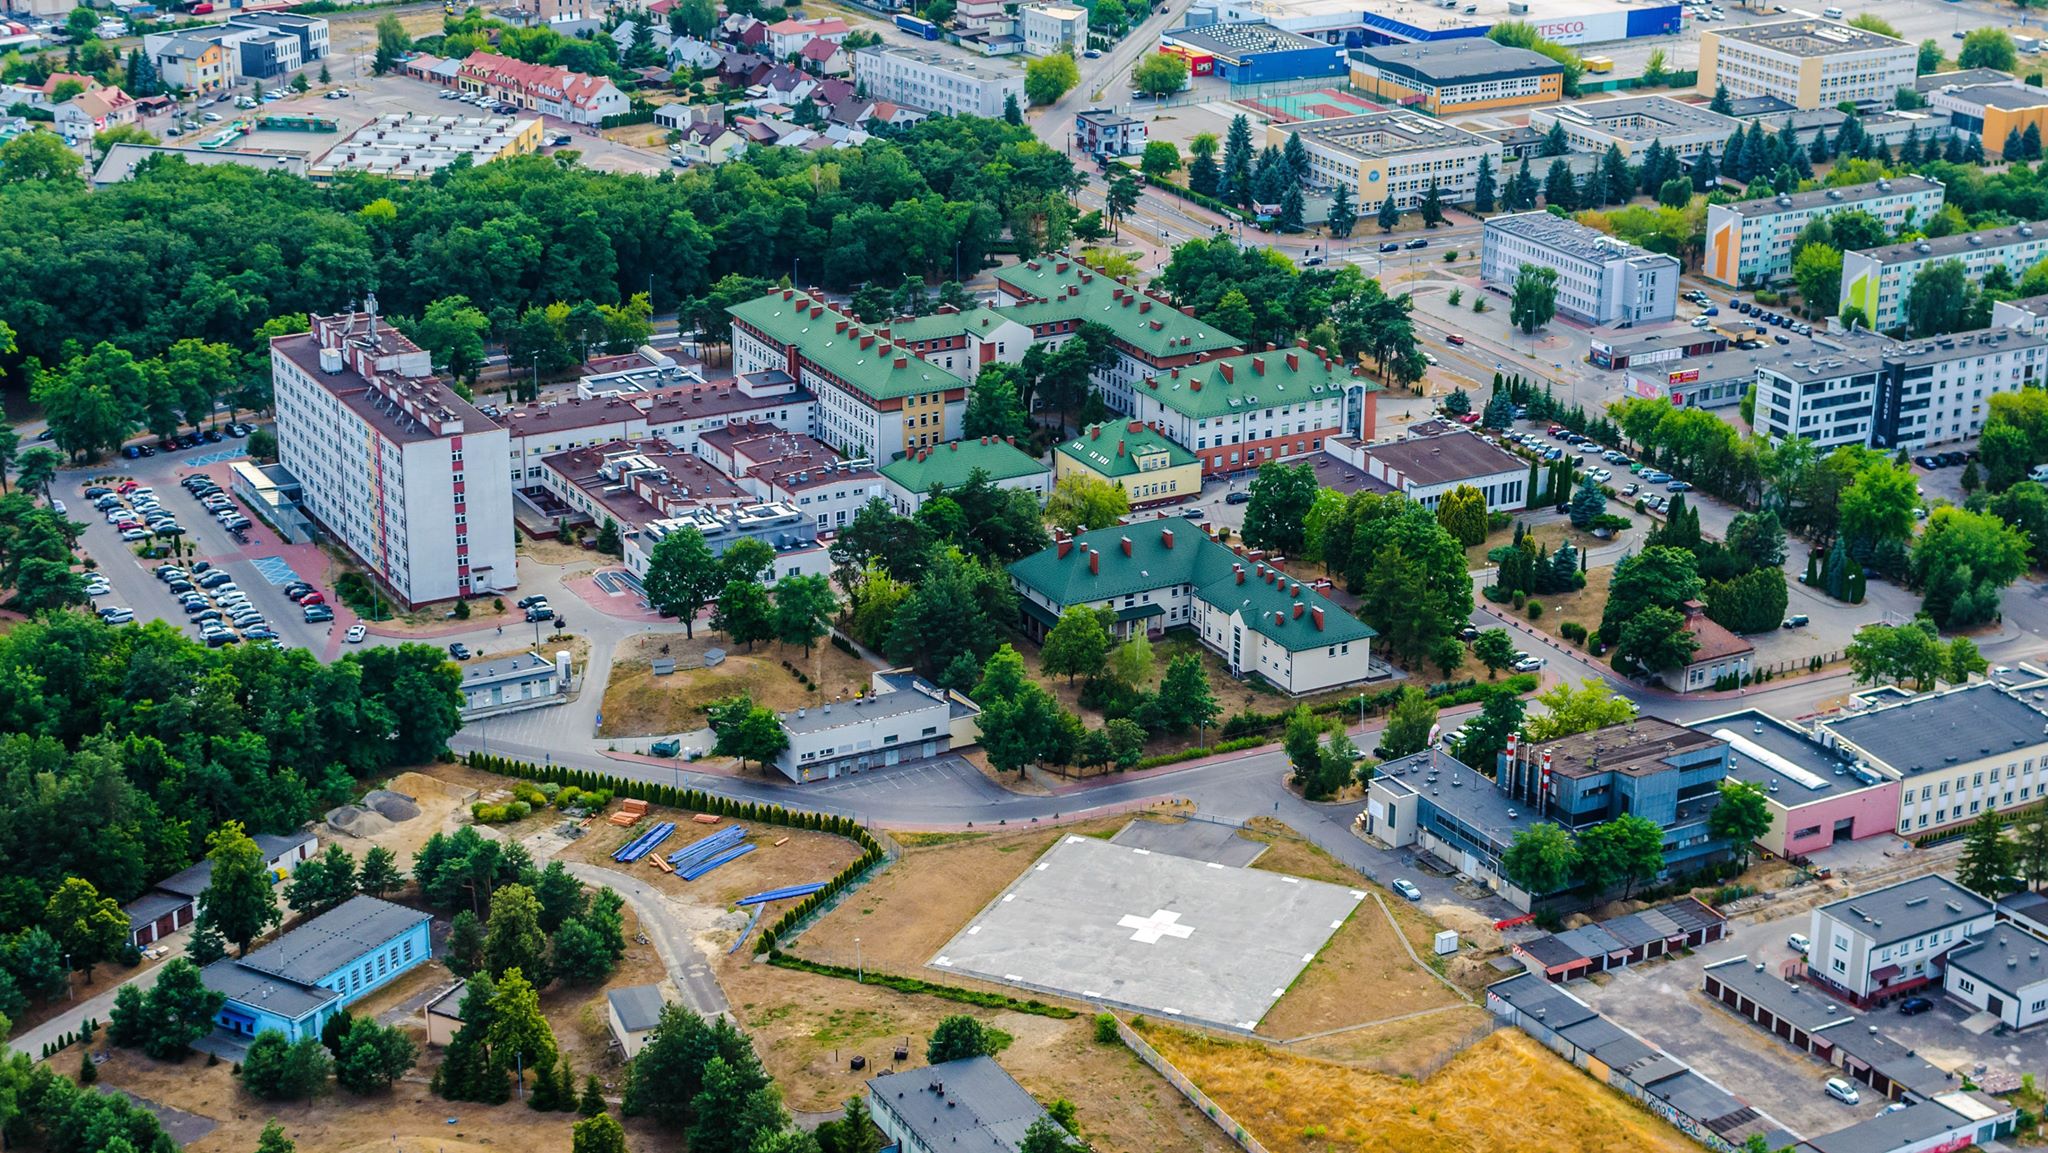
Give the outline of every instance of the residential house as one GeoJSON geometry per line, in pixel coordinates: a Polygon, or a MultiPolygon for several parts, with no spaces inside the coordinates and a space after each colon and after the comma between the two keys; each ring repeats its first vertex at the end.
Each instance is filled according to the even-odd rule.
{"type": "Polygon", "coordinates": [[[173,36],[168,39],[161,50],[154,55],[153,62],[164,84],[200,95],[207,95],[224,89],[231,82],[232,74],[224,48],[216,42],[192,36],[173,36]]]}
{"type": "Polygon", "coordinates": [[[851,54],[837,42],[821,38],[814,38],[798,54],[800,66],[814,75],[847,77],[852,71],[851,54]]]}
{"type": "Polygon", "coordinates": [[[595,125],[609,117],[626,114],[629,106],[628,97],[607,78],[590,76],[555,66],[532,64],[493,53],[477,52],[463,61],[456,77],[462,90],[482,93],[495,100],[580,124],[595,125]]]}
{"type": "Polygon", "coordinates": [[[785,19],[766,26],[765,45],[771,58],[778,62],[786,62],[799,53],[814,40],[822,40],[835,45],[844,41],[851,31],[849,24],[835,16],[812,19],[785,19]]]}
{"type": "Polygon", "coordinates": [[[54,112],[54,128],[68,139],[83,140],[98,132],[137,121],[136,101],[118,87],[99,87],[79,94],[57,107],[54,112]]]}
{"type": "Polygon", "coordinates": [[[1711,690],[1738,682],[1750,672],[1750,664],[1755,650],[1752,644],[1705,615],[1704,603],[1692,599],[1681,605],[1686,631],[1692,635],[1697,646],[1690,660],[1675,671],[1673,689],[1679,693],[1711,690]]]}

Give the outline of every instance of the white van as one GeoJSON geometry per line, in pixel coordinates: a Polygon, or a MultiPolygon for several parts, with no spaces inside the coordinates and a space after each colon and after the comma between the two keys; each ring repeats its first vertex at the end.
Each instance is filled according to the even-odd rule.
{"type": "Polygon", "coordinates": [[[1840,20],[1843,16],[1843,9],[1831,6],[1823,9],[1823,14],[1825,18],[1833,20],[1840,20]]]}
{"type": "Polygon", "coordinates": [[[2048,464],[2041,464],[2033,467],[2028,474],[2028,479],[2040,483],[2048,483],[2048,464]]]}

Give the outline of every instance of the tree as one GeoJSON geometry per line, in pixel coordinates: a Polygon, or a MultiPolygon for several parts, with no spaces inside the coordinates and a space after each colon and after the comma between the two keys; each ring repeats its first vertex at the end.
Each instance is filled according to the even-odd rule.
{"type": "Polygon", "coordinates": [[[1583,680],[1576,689],[1568,682],[1560,682],[1535,698],[1545,711],[1525,721],[1523,732],[1531,742],[1549,742],[1571,735],[1628,723],[1637,715],[1637,707],[1603,681],[1583,680]]]}
{"type": "Polygon", "coordinates": [[[1944,59],[1944,55],[1941,44],[1937,40],[1930,39],[1921,41],[1917,48],[1916,75],[1925,75],[1939,71],[1944,59]]]}
{"type": "Polygon", "coordinates": [[[2017,65],[2017,51],[2011,36],[2002,29],[1994,27],[1983,27],[1970,30],[1965,36],[1957,58],[1958,68],[1964,70],[1983,68],[2011,72],[2017,65]]]}
{"type": "Polygon", "coordinates": [[[1485,497],[1476,489],[1468,485],[1459,485],[1440,499],[1436,514],[1438,522],[1462,546],[1469,547],[1485,542],[1487,533],[1485,497]]]}
{"type": "Polygon", "coordinates": [[[1497,183],[1490,155],[1482,154],[1479,163],[1475,180],[1474,209],[1477,213],[1486,214],[1492,213],[1496,209],[1497,183]]]}
{"type": "Polygon", "coordinates": [[[587,1118],[605,1114],[609,1110],[602,1091],[602,1084],[594,1074],[587,1077],[581,1094],[579,1098],[577,1110],[580,1115],[587,1118]]]}
{"type": "Polygon", "coordinates": [[[745,644],[750,652],[757,641],[774,639],[774,618],[768,590],[758,583],[750,580],[732,580],[725,585],[713,610],[710,622],[712,628],[725,634],[733,644],[745,644]]]}
{"type": "Polygon", "coordinates": [[[334,1060],[316,1036],[308,1036],[292,1043],[278,1030],[263,1030],[251,1043],[241,1062],[241,1079],[245,1090],[264,1100],[310,1100],[323,1092],[334,1060]]]}
{"type": "Polygon", "coordinates": [[[1684,616],[1677,610],[1650,604],[1630,618],[1620,631],[1616,652],[1616,665],[1626,662],[1646,672],[1684,667],[1698,648],[1698,638],[1686,629],[1684,616]]]}
{"type": "Polygon", "coordinates": [[[1319,488],[1312,468],[1306,465],[1288,465],[1273,460],[1262,465],[1250,484],[1241,535],[1248,545],[1294,556],[1305,546],[1305,521],[1319,488]]]}
{"type": "Polygon", "coordinates": [[[1996,899],[2013,890],[2018,861],[2014,844],[2003,836],[2003,822],[1995,811],[1986,810],[1967,828],[1955,879],[1963,886],[1987,898],[1996,899]]]}
{"type": "Polygon", "coordinates": [[[1624,624],[1647,607],[1673,608],[1700,595],[1705,585],[1698,574],[1696,558],[1688,551],[1655,544],[1638,554],[1626,556],[1616,565],[1602,619],[1599,637],[1609,645],[1618,642],[1624,624]]]}
{"type": "Polygon", "coordinates": [[[1630,813],[1584,830],[1578,837],[1582,872],[1595,891],[1605,890],[1618,883],[1625,884],[1625,897],[1631,897],[1637,884],[1660,873],[1664,867],[1663,832],[1655,822],[1636,814],[1630,813]]]}
{"type": "Polygon", "coordinates": [[[1106,668],[1110,639],[1098,611],[1085,606],[1074,606],[1066,609],[1053,629],[1047,634],[1041,650],[1041,667],[1049,675],[1067,674],[1070,685],[1078,674],[1094,678],[1106,668]]]}
{"type": "Polygon", "coordinates": [[[2048,882],[2048,818],[2033,816],[2022,821],[2016,828],[2015,861],[2019,874],[2028,884],[2030,890],[2037,890],[2043,882],[2048,882]]]}
{"type": "Polygon", "coordinates": [[[1340,182],[1333,189],[1330,203],[1325,215],[1325,224],[1330,236],[1337,238],[1348,238],[1356,227],[1357,213],[1348,187],[1340,182]]]}
{"type": "Polygon", "coordinates": [[[360,891],[370,896],[381,897],[402,887],[403,879],[397,868],[395,855],[388,849],[381,846],[373,846],[365,853],[357,882],[360,891]]]}
{"type": "Polygon", "coordinates": [[[517,970],[534,975],[533,980],[545,981],[548,970],[548,937],[543,927],[540,902],[531,888],[521,884],[508,884],[492,893],[483,948],[483,968],[493,977],[501,980],[508,970],[517,970]]]}
{"type": "Polygon", "coordinates": [[[1118,523],[1130,510],[1129,497],[1122,487],[1078,473],[1072,473],[1059,479],[1046,502],[1045,517],[1053,525],[1070,534],[1106,527],[1118,523]]]}
{"type": "Polygon", "coordinates": [[[128,941],[127,918],[115,900],[101,896],[89,881],[78,877],[67,877],[50,896],[44,908],[44,922],[67,958],[70,967],[83,972],[88,982],[97,963],[117,957],[128,941]]]}
{"type": "Polygon", "coordinates": [[[400,322],[407,335],[429,353],[435,367],[473,385],[486,360],[484,338],[491,328],[490,318],[463,295],[439,298],[427,306],[417,322],[400,322]]]}
{"type": "Polygon", "coordinates": [[[276,1120],[272,1119],[266,1123],[260,1135],[256,1153],[296,1153],[295,1143],[287,1136],[284,1129],[276,1120]]]}
{"type": "Polygon", "coordinates": [[[1472,644],[1473,653],[1488,669],[1490,679],[1513,664],[1516,659],[1516,651],[1513,637],[1503,628],[1491,628],[1480,632],[1472,644]]]}
{"type": "Polygon", "coordinates": [[[1253,156],[1250,123],[1244,114],[1235,115],[1227,129],[1223,147],[1222,171],[1218,194],[1223,199],[1241,206],[1248,203],[1251,190],[1253,156]]]}
{"type": "Polygon", "coordinates": [[[1606,512],[1606,496],[1600,482],[1596,481],[1590,473],[1582,478],[1569,503],[1569,519],[1573,526],[1582,530],[1590,529],[1595,521],[1606,512]]]}
{"type": "Polygon", "coordinates": [[[1202,730],[1220,714],[1221,706],[1216,699],[1199,656],[1193,653],[1181,653],[1169,661],[1155,701],[1154,715],[1168,731],[1182,731],[1191,724],[1202,730]]]}
{"type": "Polygon", "coordinates": [[[1843,259],[1841,251],[1825,243],[1816,243],[1800,248],[1793,258],[1792,275],[1809,316],[1820,315],[1832,310],[1839,301],[1843,259]]]}
{"type": "Polygon", "coordinates": [[[1030,103],[1036,105],[1049,105],[1055,103],[1080,82],[1080,78],[1077,64],[1071,55],[1061,52],[1033,59],[1025,68],[1025,94],[1030,103]]]}
{"type": "Polygon", "coordinates": [[[331,843],[323,854],[303,863],[294,871],[286,900],[296,912],[323,913],[341,904],[357,893],[359,889],[354,860],[339,843],[331,843]]]}
{"type": "Polygon", "coordinates": [[[1472,582],[1463,548],[1424,507],[1402,500],[1389,506],[1390,514],[1360,524],[1354,533],[1347,585],[1360,598],[1359,616],[1380,633],[1387,651],[1415,667],[1441,648],[1439,642],[1462,628],[1472,612],[1472,582]]]}
{"type": "Polygon", "coordinates": [[[468,977],[483,968],[485,931],[482,919],[470,910],[465,909],[456,913],[452,920],[450,934],[447,940],[445,958],[448,967],[459,976],[468,977]]]}
{"type": "Polygon", "coordinates": [[[685,524],[667,531],[656,543],[650,553],[643,584],[651,606],[664,617],[681,617],[686,627],[686,637],[693,637],[695,616],[709,601],[719,586],[714,583],[720,572],[709,547],[695,527],[685,524]]]}
{"type": "Polygon", "coordinates": [[[1163,180],[1182,167],[1182,161],[1177,146],[1170,141],[1157,140],[1148,142],[1142,154],[1141,167],[1147,176],[1155,181],[1163,180]]]}
{"type": "Polygon", "coordinates": [[[238,954],[246,955],[250,942],[281,921],[281,916],[272,893],[267,861],[260,847],[246,834],[240,821],[228,821],[207,837],[208,859],[212,864],[211,878],[200,902],[212,924],[226,940],[236,945],[238,954]]]}
{"type": "Polygon", "coordinates": [[[1549,323],[1556,313],[1556,306],[1558,273],[1554,269],[1525,264],[1518,271],[1512,288],[1510,318],[1525,336],[1532,334],[1539,328],[1549,323]]]}
{"type": "Polygon", "coordinates": [[[2002,590],[2026,572],[2028,565],[2028,540],[2021,532],[1994,515],[1945,506],[1933,512],[1912,552],[1911,581],[1924,592],[1923,609],[1942,627],[1964,627],[1990,621],[1999,617],[2002,590]]]}
{"type": "Polygon", "coordinates": [[[1579,849],[1570,835],[1554,823],[1545,820],[1517,831],[1508,849],[1502,856],[1502,866],[1507,878],[1520,888],[1534,896],[1541,896],[1564,889],[1569,885],[1579,866],[1579,849]]]}
{"type": "Polygon", "coordinates": [[[1381,734],[1376,755],[1383,761],[1413,754],[1426,748],[1439,714],[1439,708],[1422,690],[1411,684],[1402,686],[1397,695],[1386,725],[1381,734]]]}
{"type": "Polygon", "coordinates": [[[1400,213],[1394,202],[1391,191],[1381,202],[1377,211],[1376,222],[1383,233],[1392,232],[1397,225],[1400,213]]]}
{"type": "Polygon", "coordinates": [[[729,1070],[739,1071],[752,1088],[764,1087],[768,1084],[747,1038],[722,1016],[708,1021],[680,1004],[664,1005],[655,1032],[628,1068],[622,1112],[626,1117],[647,1116],[666,1129],[681,1130],[695,1119],[694,1105],[702,1089],[707,1064],[714,1058],[723,1061],[729,1070]]]}
{"type": "Polygon", "coordinates": [[[1773,819],[1769,810],[1766,790],[1752,782],[1731,779],[1722,780],[1719,789],[1719,802],[1709,815],[1709,833],[1716,838],[1729,842],[1737,853],[1739,863],[1745,868],[1756,841],[1771,830],[1773,819]]]}
{"type": "Polygon", "coordinates": [[[1219,144],[1217,137],[1212,133],[1199,133],[1188,143],[1191,157],[1188,166],[1188,186],[1191,191],[1204,195],[1216,196],[1221,178],[1221,170],[1216,160],[1219,144]]]}
{"type": "Polygon", "coordinates": [[[1467,723],[1455,753],[1460,760],[1484,773],[1491,775],[1506,747],[1509,737],[1520,730],[1525,714],[1524,702],[1505,686],[1491,688],[1482,703],[1481,712],[1467,723]]]}
{"type": "Polygon", "coordinates": [[[714,755],[735,757],[743,770],[749,759],[764,765],[789,746],[779,718],[773,710],[754,706],[750,699],[742,695],[707,706],[709,725],[715,733],[714,755]]]}
{"type": "Polygon", "coordinates": [[[418,1055],[417,1044],[403,1031],[394,1027],[385,1027],[367,1018],[356,1018],[341,1040],[335,1063],[335,1077],[341,1087],[357,1094],[366,1094],[388,1088],[414,1065],[418,1055]]]}
{"type": "Polygon", "coordinates": [[[1132,89],[1154,97],[1165,97],[1179,92],[1186,86],[1189,79],[1189,69],[1186,57],[1175,53],[1153,52],[1142,57],[1132,71],[1132,89]]]}
{"type": "Polygon", "coordinates": [[[1442,191],[1439,183],[1433,178],[1426,189],[1423,198],[1418,202],[1417,210],[1427,228],[1434,228],[1444,222],[1442,191]]]}
{"type": "Polygon", "coordinates": [[[779,580],[773,589],[775,638],[785,644],[802,647],[808,655],[817,640],[831,630],[829,620],[837,613],[838,603],[828,579],[822,575],[788,575],[779,580]]]}
{"type": "Polygon", "coordinates": [[[598,1113],[576,1123],[572,1129],[572,1153],[626,1153],[627,1149],[624,1130],[619,1121],[606,1114],[598,1113]]]}
{"type": "Polygon", "coordinates": [[[1010,1041],[1008,1035],[985,1025],[974,1017],[963,1014],[953,1014],[942,1018],[929,1038],[925,1060],[932,1065],[979,1056],[994,1056],[1010,1041]]]}
{"type": "Polygon", "coordinates": [[[1907,327],[1911,337],[1923,337],[1945,335],[1965,328],[1976,301],[1976,289],[1969,281],[1966,269],[1961,260],[1944,260],[1925,267],[1917,274],[1908,290],[1905,308],[1907,327]]]}
{"type": "Polygon", "coordinates": [[[1076,1148],[1075,1142],[1068,1132],[1048,1115],[1041,1115],[1028,1126],[1018,1146],[1019,1153],[1072,1153],[1076,1148]]]}
{"type": "Polygon", "coordinates": [[[1547,170],[1543,186],[1543,198],[1547,206],[1569,212],[1578,206],[1579,192],[1576,179],[1567,161],[1561,157],[1552,161],[1547,170]]]}
{"type": "Polygon", "coordinates": [[[512,1072],[523,1080],[523,1070],[552,1067],[556,1058],[556,1045],[551,1031],[539,1008],[538,993],[519,969],[507,970],[497,981],[485,1038],[493,1069],[500,1074],[512,1072]]]}

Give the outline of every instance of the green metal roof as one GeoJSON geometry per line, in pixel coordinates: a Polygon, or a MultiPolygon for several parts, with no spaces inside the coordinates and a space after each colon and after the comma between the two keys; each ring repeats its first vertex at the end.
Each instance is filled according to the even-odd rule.
{"type": "Polygon", "coordinates": [[[934,485],[948,490],[964,486],[975,469],[981,469],[995,482],[1048,473],[1048,466],[1002,439],[984,438],[973,441],[958,441],[942,444],[918,455],[901,457],[882,466],[879,471],[893,482],[913,493],[927,493],[934,485]]]}
{"type": "Polygon", "coordinates": [[[1351,376],[1339,361],[1326,361],[1308,349],[1296,347],[1232,357],[1189,366],[1139,381],[1138,389],[1171,410],[1199,419],[1341,397],[1348,388],[1358,386],[1377,392],[1381,386],[1351,376]]]}
{"type": "Polygon", "coordinates": [[[803,357],[827,373],[877,400],[896,399],[913,395],[967,387],[967,381],[920,358],[906,348],[892,348],[853,320],[805,293],[792,293],[788,298],[780,291],[730,307],[728,312],[779,343],[798,347],[803,357]]]}
{"type": "Polygon", "coordinates": [[[1243,348],[1245,341],[1184,314],[1165,301],[1149,297],[1142,290],[1121,284],[1062,255],[1048,257],[998,269],[994,275],[1005,285],[1039,299],[1004,308],[1001,315],[1030,325],[1069,319],[1104,324],[1125,343],[1149,355],[1163,357],[1243,348]]]}
{"type": "Polygon", "coordinates": [[[1100,424],[1089,426],[1077,437],[1058,446],[1057,451],[1081,462],[1099,474],[1115,480],[1140,473],[1139,459],[1164,451],[1168,455],[1168,468],[1196,464],[1196,457],[1155,430],[1138,422],[1100,424]]]}
{"type": "Polygon", "coordinates": [[[950,313],[937,313],[904,321],[893,322],[888,326],[893,336],[900,340],[912,342],[935,340],[972,332],[977,333],[987,332],[1003,322],[1005,318],[999,312],[985,306],[978,306],[969,310],[950,313]]]}
{"type": "Polygon", "coordinates": [[[1112,527],[1078,535],[1063,558],[1059,544],[1014,563],[1008,568],[1014,580],[1058,607],[1092,603],[1180,584],[1192,584],[1199,599],[1222,610],[1240,612],[1248,627],[1294,652],[1371,638],[1376,631],[1315,591],[1259,562],[1246,560],[1192,526],[1172,519],[1112,527]],[[1316,609],[1321,609],[1322,628],[1315,626],[1316,609]],[[1124,553],[1124,540],[1132,542],[1130,556],[1124,553]],[[1239,584],[1237,569],[1242,567],[1244,580],[1239,584]]]}

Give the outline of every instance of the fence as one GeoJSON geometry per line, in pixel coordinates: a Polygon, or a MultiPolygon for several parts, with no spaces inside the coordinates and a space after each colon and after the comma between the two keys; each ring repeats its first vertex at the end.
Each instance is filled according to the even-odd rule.
{"type": "Polygon", "coordinates": [[[1122,1019],[1117,1018],[1117,1030],[1119,1037],[1136,1056],[1161,1076],[1215,1124],[1236,1144],[1249,1153],[1269,1153],[1266,1147],[1253,1136],[1170,1062],[1159,1053],[1122,1019]]]}

